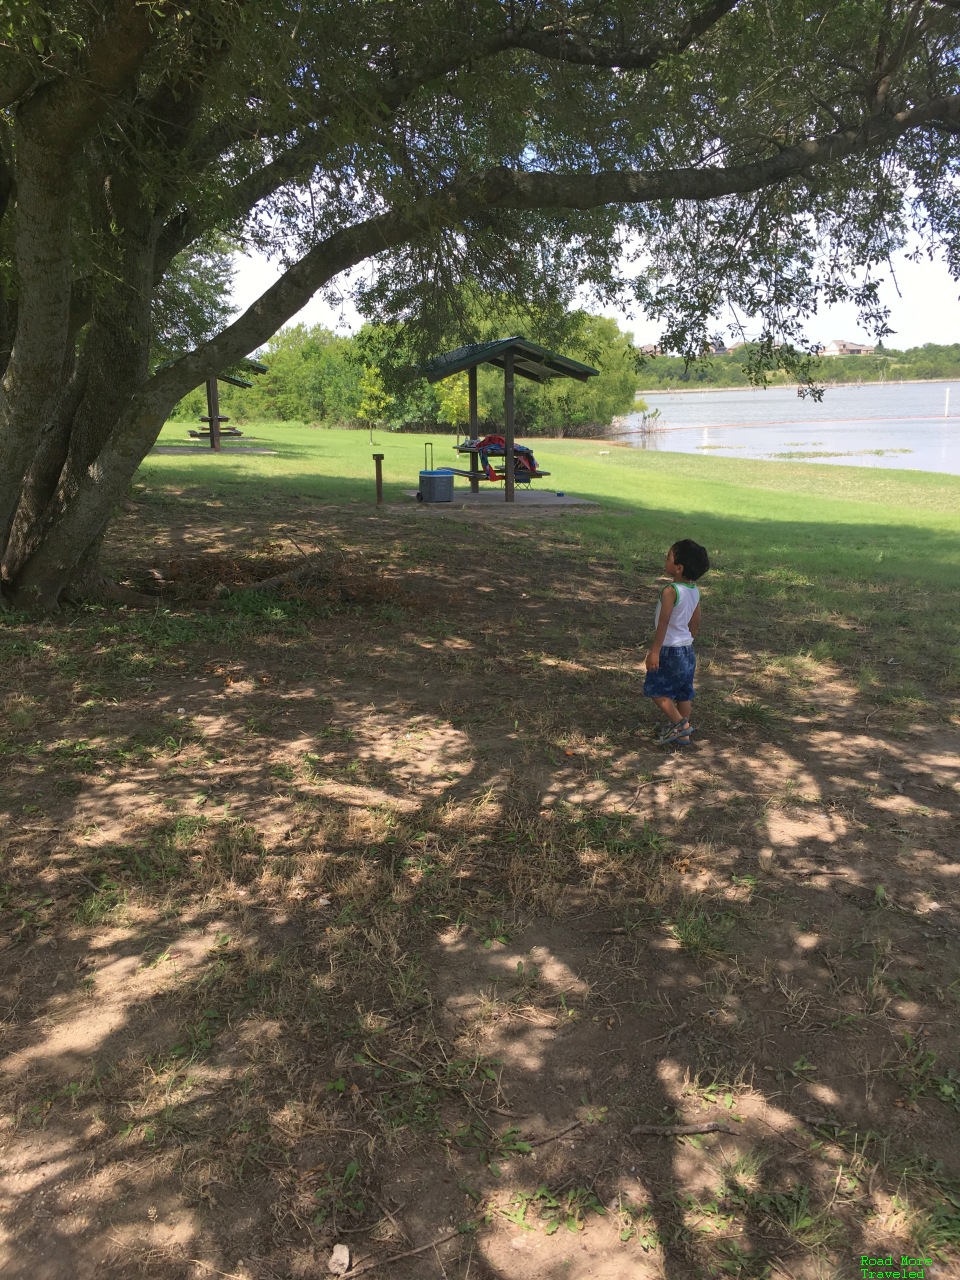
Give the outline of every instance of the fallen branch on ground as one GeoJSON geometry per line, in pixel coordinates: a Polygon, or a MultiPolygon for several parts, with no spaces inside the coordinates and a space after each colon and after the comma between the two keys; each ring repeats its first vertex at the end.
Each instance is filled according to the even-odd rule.
{"type": "Polygon", "coordinates": [[[271,591],[282,585],[307,582],[313,577],[319,574],[322,563],[321,553],[316,553],[311,557],[306,557],[308,563],[241,588],[245,591],[256,592],[271,591]]]}
{"type": "Polygon", "coordinates": [[[726,1125],[716,1122],[710,1122],[701,1124],[681,1125],[636,1125],[630,1131],[631,1135],[677,1136],[715,1132],[734,1134],[737,1131],[726,1125]]]}
{"type": "Polygon", "coordinates": [[[637,1047],[640,1048],[664,1039],[669,1039],[677,1035],[690,1024],[685,1022],[659,1035],[644,1041],[637,1047]]]}
{"type": "Polygon", "coordinates": [[[427,1244],[378,1260],[365,1261],[362,1265],[354,1267],[343,1274],[341,1280],[350,1280],[376,1268],[389,1265],[397,1261],[423,1253],[461,1235],[478,1225],[477,1221],[472,1221],[427,1244]]]}
{"type": "Polygon", "coordinates": [[[577,1121],[572,1124],[563,1130],[553,1135],[530,1143],[531,1148],[542,1146],[560,1138],[580,1127],[582,1121],[577,1121]]]}

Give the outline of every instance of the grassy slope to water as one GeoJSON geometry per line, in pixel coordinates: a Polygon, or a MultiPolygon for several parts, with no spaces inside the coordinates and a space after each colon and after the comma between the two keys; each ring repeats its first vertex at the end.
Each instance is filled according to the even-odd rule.
{"type": "MultiPolygon", "coordinates": [[[[858,467],[821,467],[804,463],[780,463],[643,450],[599,440],[525,440],[552,475],[540,488],[566,488],[583,496],[648,503],[647,497],[638,494],[629,477],[638,473],[657,479],[667,492],[705,483],[796,495],[806,505],[809,498],[835,499],[844,503],[863,501],[956,515],[960,478],[934,473],[858,467]]],[[[143,468],[177,484],[188,478],[206,484],[229,455],[231,475],[222,477],[225,482],[256,476],[283,484],[294,482],[299,491],[332,500],[355,496],[343,483],[360,480],[372,495],[373,453],[384,453],[384,478],[388,496],[397,497],[403,489],[416,486],[426,443],[433,443],[433,466],[467,465],[456,457],[453,436],[419,436],[376,431],[372,444],[367,432],[310,428],[294,423],[246,424],[242,442],[226,441],[220,457],[200,443],[191,454],[149,455],[143,468]],[[269,449],[275,456],[238,452],[238,446],[269,449]]],[[[189,444],[183,423],[167,423],[158,442],[161,446],[189,444]]],[[[716,506],[722,514],[727,504],[716,506]]]]}
{"type": "MultiPolygon", "coordinates": [[[[927,473],[699,457],[666,453],[623,450],[602,458],[584,458],[579,492],[590,488],[599,501],[628,504],[645,524],[652,513],[676,523],[677,536],[697,536],[731,568],[766,574],[777,561],[781,567],[831,580],[852,577],[869,581],[901,576],[925,582],[960,573],[960,479],[927,473]]],[[[619,538],[606,518],[596,519],[597,533],[615,543],[619,538]]]]}

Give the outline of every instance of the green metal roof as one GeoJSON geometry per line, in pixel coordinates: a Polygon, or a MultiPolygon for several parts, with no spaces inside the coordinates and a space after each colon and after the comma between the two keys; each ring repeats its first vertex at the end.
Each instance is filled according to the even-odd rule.
{"type": "Polygon", "coordinates": [[[582,382],[598,374],[598,370],[576,361],[549,351],[519,336],[514,336],[503,340],[465,345],[438,357],[425,366],[423,371],[428,381],[433,383],[483,363],[488,363],[503,369],[506,355],[512,351],[514,358],[514,370],[517,375],[541,383],[555,377],[570,377],[582,382]]]}
{"type": "MultiPolygon", "coordinates": [[[[237,370],[254,375],[259,375],[269,371],[267,366],[247,356],[235,366],[237,370]]],[[[219,381],[243,388],[253,387],[253,383],[241,377],[236,373],[221,373],[217,375],[219,381]]]]}

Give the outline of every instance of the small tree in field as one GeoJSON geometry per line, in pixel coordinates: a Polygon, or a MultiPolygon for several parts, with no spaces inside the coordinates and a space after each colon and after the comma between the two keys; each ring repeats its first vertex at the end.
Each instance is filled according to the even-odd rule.
{"type": "Polygon", "coordinates": [[[360,401],[357,415],[359,420],[369,425],[371,432],[371,440],[373,427],[386,421],[395,399],[387,391],[378,370],[368,365],[362,371],[359,382],[360,401]]]}
{"type": "Polygon", "coordinates": [[[662,325],[661,348],[695,356],[703,350],[721,300],[762,325],[758,363],[781,361],[802,372],[793,322],[823,298],[853,297],[882,332],[870,270],[915,229],[959,271],[960,0],[483,0],[209,0],[187,5],[168,0],[22,0],[0,12],[0,540],[4,601],[41,608],[110,592],[99,568],[99,544],[113,510],[174,406],[185,394],[263,344],[317,292],[368,260],[374,269],[356,291],[362,306],[386,321],[415,317],[424,333],[451,330],[459,281],[470,279],[541,306],[560,306],[580,284],[606,299],[624,291],[662,325]],[[226,243],[258,247],[282,259],[283,275],[232,322],[198,292],[198,308],[176,308],[177,288],[226,243]],[[638,256],[634,274],[618,275],[624,248],[638,256]]]}
{"type": "Polygon", "coordinates": [[[465,427],[469,422],[469,387],[467,375],[461,374],[443,380],[437,384],[435,391],[438,403],[438,421],[456,427],[465,427]]]}

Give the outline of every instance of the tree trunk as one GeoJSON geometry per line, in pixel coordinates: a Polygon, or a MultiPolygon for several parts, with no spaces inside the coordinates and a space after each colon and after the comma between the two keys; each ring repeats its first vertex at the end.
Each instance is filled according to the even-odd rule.
{"type": "Polygon", "coordinates": [[[110,440],[84,472],[75,491],[43,534],[41,541],[20,569],[11,586],[14,600],[24,607],[48,611],[56,608],[61,596],[71,585],[82,564],[88,580],[90,575],[89,555],[98,543],[115,508],[128,492],[130,483],[143,458],[152,446],[172,406],[167,404],[157,407],[143,405],[143,397],[136,397],[110,433],[110,440]]]}
{"type": "Polygon", "coordinates": [[[20,502],[25,460],[32,460],[43,432],[54,414],[61,391],[61,377],[69,332],[72,262],[71,220],[73,188],[73,159],[53,151],[31,130],[28,112],[17,137],[18,172],[16,222],[16,263],[19,280],[31,283],[22,289],[17,308],[17,326],[11,355],[3,379],[3,429],[0,433],[0,539],[5,543],[20,502]]]}
{"type": "Polygon", "coordinates": [[[73,571],[69,582],[59,596],[63,603],[78,604],[91,602],[102,603],[118,603],[149,606],[156,608],[157,598],[119,585],[102,571],[100,556],[106,528],[104,528],[86,550],[73,571]]]}
{"type": "MultiPolygon", "coordinates": [[[[19,349],[29,315],[23,315],[17,339],[16,377],[8,378],[8,438],[18,451],[10,467],[10,486],[17,485],[17,502],[3,554],[3,571],[9,593],[19,602],[47,609],[56,607],[62,593],[71,586],[74,599],[88,589],[101,598],[106,588],[98,567],[99,549],[109,517],[166,417],[149,415],[149,429],[128,413],[148,379],[154,261],[159,226],[140,194],[138,178],[106,173],[103,178],[98,261],[93,266],[95,281],[80,352],[75,362],[70,283],[60,282],[67,301],[59,303],[54,318],[43,316],[34,323],[51,341],[44,370],[53,383],[53,392],[40,383],[39,372],[26,379],[19,349]],[[42,405],[33,424],[28,405],[39,395],[42,405]],[[59,368],[53,358],[59,341],[63,356],[59,368]]],[[[48,220],[37,232],[38,241],[64,240],[63,227],[48,220]]]]}
{"type": "Polygon", "coordinates": [[[20,501],[2,558],[2,575],[7,582],[15,581],[19,570],[41,539],[43,529],[52,517],[51,502],[55,494],[69,452],[71,424],[82,396],[82,381],[74,370],[74,375],[66,381],[65,391],[53,419],[42,432],[33,458],[24,477],[20,501]]]}

